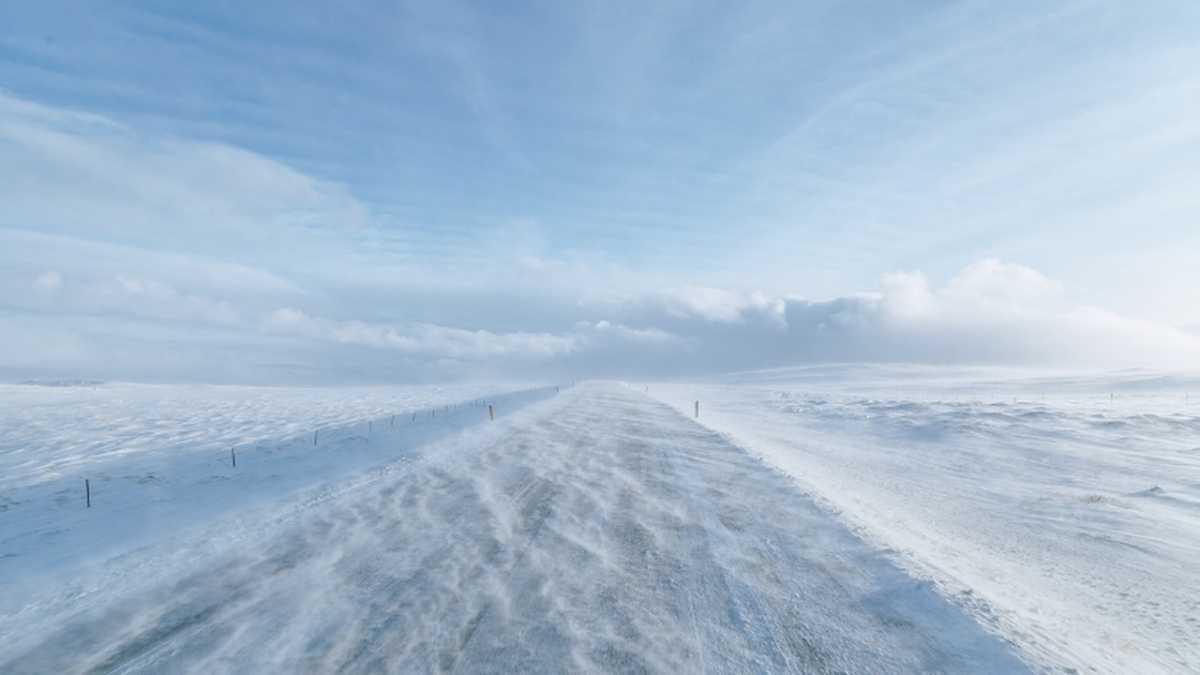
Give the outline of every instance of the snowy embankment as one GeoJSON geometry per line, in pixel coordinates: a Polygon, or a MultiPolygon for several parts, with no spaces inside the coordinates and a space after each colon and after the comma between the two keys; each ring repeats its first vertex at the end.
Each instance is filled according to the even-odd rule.
{"type": "Polygon", "coordinates": [[[898,560],[912,573],[935,581],[946,594],[1046,667],[1073,667],[1083,672],[1150,673],[1200,672],[1200,398],[1187,392],[1200,390],[1200,380],[1138,375],[1034,378],[1007,371],[840,367],[760,371],[703,383],[648,384],[649,393],[691,416],[700,400],[700,421],[782,469],[864,536],[896,551],[898,560]]]}
{"type": "Polygon", "coordinates": [[[522,388],[518,385],[410,387],[300,388],[110,384],[94,386],[56,387],[0,384],[0,615],[14,611],[49,584],[72,584],[86,566],[101,566],[109,559],[258,504],[273,502],[302,489],[352,476],[381,463],[393,462],[416,447],[488,419],[485,399],[505,413],[553,394],[554,388],[522,388]],[[91,509],[86,506],[85,479],[90,490],[91,509]]]}

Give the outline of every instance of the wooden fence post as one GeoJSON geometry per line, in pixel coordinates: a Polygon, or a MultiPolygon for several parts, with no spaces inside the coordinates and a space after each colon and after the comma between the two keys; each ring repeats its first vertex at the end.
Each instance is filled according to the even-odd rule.
{"type": "Polygon", "coordinates": [[[698,400],[696,400],[694,404],[694,408],[695,410],[694,414],[695,418],[699,418],[699,413],[700,405],[698,400]]]}
{"type": "Polygon", "coordinates": [[[490,421],[494,421],[494,409],[492,404],[488,404],[489,417],[490,421]]]}

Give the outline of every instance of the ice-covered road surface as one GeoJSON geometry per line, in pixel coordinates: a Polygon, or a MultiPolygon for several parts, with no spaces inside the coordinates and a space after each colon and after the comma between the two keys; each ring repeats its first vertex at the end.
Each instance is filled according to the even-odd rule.
{"type": "Polygon", "coordinates": [[[304,508],[259,514],[259,524],[230,523],[222,544],[196,542],[194,551],[174,551],[169,564],[144,559],[104,588],[67,602],[50,602],[26,610],[22,630],[0,640],[0,673],[429,672],[664,672],[795,673],[1025,672],[1015,653],[924,584],[913,580],[823,512],[782,475],[666,406],[620,384],[580,386],[493,423],[465,431],[308,501],[304,508]]]}

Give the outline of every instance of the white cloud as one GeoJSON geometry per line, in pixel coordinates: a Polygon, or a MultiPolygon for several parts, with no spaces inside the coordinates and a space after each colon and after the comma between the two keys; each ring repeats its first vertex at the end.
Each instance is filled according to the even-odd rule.
{"type": "Polygon", "coordinates": [[[585,336],[589,336],[593,339],[614,339],[621,342],[639,343],[649,345],[681,345],[686,342],[678,336],[657,328],[634,328],[618,323],[614,323],[607,320],[601,320],[596,322],[581,321],[576,324],[576,332],[585,336]]]}
{"type": "Polygon", "coordinates": [[[747,306],[746,300],[741,294],[720,289],[694,286],[675,291],[667,294],[668,312],[676,316],[683,317],[693,316],[712,321],[733,322],[740,320],[743,311],[747,306]]]}
{"type": "Polygon", "coordinates": [[[424,358],[457,361],[499,360],[502,366],[516,367],[532,364],[564,363],[574,359],[585,361],[602,355],[606,358],[640,358],[639,349],[658,354],[665,347],[689,350],[691,346],[687,340],[658,328],[637,328],[606,320],[576,322],[570,330],[557,333],[520,331],[510,332],[474,330],[423,323],[387,325],[356,320],[338,321],[313,316],[294,308],[278,308],[263,319],[262,328],[267,333],[320,341],[395,351],[424,358]]]}
{"type": "Polygon", "coordinates": [[[293,308],[279,308],[270,313],[264,320],[264,328],[272,331],[312,336],[320,335],[316,321],[310,318],[304,313],[293,308]]]}
{"type": "Polygon", "coordinates": [[[900,320],[916,320],[933,316],[937,311],[936,299],[924,274],[896,272],[885,275],[881,281],[881,292],[879,303],[886,313],[900,320]]]}
{"type": "Polygon", "coordinates": [[[62,277],[57,271],[49,270],[38,275],[33,282],[33,288],[40,293],[55,293],[62,285],[62,277]]]}
{"type": "Polygon", "coordinates": [[[958,316],[968,321],[973,314],[993,313],[1008,314],[1013,312],[1026,313],[1036,309],[1049,312],[1067,311],[1062,285],[1025,266],[987,259],[968,265],[943,288],[933,290],[924,274],[900,272],[884,275],[881,281],[881,292],[878,298],[880,308],[885,315],[901,322],[940,319],[946,320],[958,316]]]}
{"type": "Polygon", "coordinates": [[[1061,285],[1029,268],[986,259],[967,268],[941,288],[931,288],[924,275],[903,273],[884,276],[879,293],[821,302],[790,301],[788,305],[788,333],[794,348],[792,356],[807,360],[839,360],[1000,363],[1069,366],[1145,366],[1171,368],[1200,368],[1200,340],[1173,326],[1127,317],[1099,308],[1068,303],[1061,285]]]}
{"type": "Polygon", "coordinates": [[[1200,367],[1200,335],[1071,301],[1066,289],[1030,268],[986,259],[939,285],[918,272],[887,274],[875,291],[819,301],[725,291],[689,295],[691,305],[674,295],[652,292],[620,302],[578,305],[541,330],[495,328],[516,307],[540,307],[548,295],[522,295],[499,301],[492,295],[461,297],[454,302],[481,310],[465,315],[485,328],[380,318],[368,312],[357,318],[331,318],[293,304],[246,315],[219,299],[182,292],[171,285],[130,273],[112,276],[84,287],[66,282],[44,305],[72,308],[42,332],[44,338],[0,341],[10,352],[2,366],[12,371],[110,377],[114,370],[205,378],[272,380],[285,368],[288,377],[328,380],[476,376],[536,377],[546,374],[615,376],[680,375],[831,361],[1036,365],[1056,367],[1146,367],[1181,369],[1200,367]],[[200,322],[208,327],[202,331],[171,329],[164,321],[200,322]],[[100,352],[125,354],[121,365],[94,362],[100,352]],[[246,323],[244,316],[261,316],[260,322],[246,323]]]}
{"type": "Polygon", "coordinates": [[[526,332],[499,333],[486,330],[471,330],[420,323],[401,326],[382,325],[360,321],[336,321],[310,316],[295,308],[280,308],[270,313],[263,322],[263,329],[272,333],[297,336],[311,339],[386,349],[433,358],[472,360],[494,359],[539,360],[563,356],[577,350],[578,344],[574,336],[526,332]]]}
{"type": "Polygon", "coordinates": [[[73,284],[87,284],[99,279],[108,279],[136,270],[139,275],[198,293],[245,296],[301,294],[302,290],[292,282],[261,268],[200,256],[182,254],[133,246],[94,241],[79,237],[56,235],[0,227],[0,283],[12,279],[11,275],[39,275],[49,272],[60,274],[67,269],[73,284]]]}
{"type": "Polygon", "coordinates": [[[368,210],[343,185],[313,178],[272,159],[228,145],[144,134],[97,115],[45,106],[20,99],[0,90],[0,150],[6,158],[0,165],[0,200],[5,206],[0,226],[204,254],[229,255],[236,245],[255,255],[286,242],[293,249],[309,241],[297,236],[325,230],[358,230],[368,225],[368,210]]]}
{"type": "Polygon", "coordinates": [[[1004,305],[1053,305],[1062,301],[1063,291],[1062,285],[1025,266],[1005,263],[995,259],[985,259],[967,267],[946,286],[943,296],[971,303],[982,303],[1004,305]]]}
{"type": "Polygon", "coordinates": [[[269,380],[277,365],[297,374],[319,369],[323,379],[461,374],[463,364],[488,364],[491,373],[684,374],[819,361],[893,361],[1118,366],[1200,367],[1200,337],[1176,328],[1115,313],[1074,299],[1066,287],[1029,267],[985,258],[940,285],[918,271],[884,274],[876,289],[821,301],[721,286],[716,282],[679,286],[680,275],[621,267],[600,252],[566,252],[551,245],[552,229],[531,218],[511,220],[483,239],[462,244],[449,261],[401,257],[381,243],[370,212],[344,187],[242,149],[143,134],[103,117],[41,106],[0,93],[0,257],[0,309],[7,326],[40,324],[19,336],[0,336],[5,369],[87,376],[92,371],[204,378],[220,363],[222,378],[269,380]]]}
{"type": "Polygon", "coordinates": [[[717,288],[697,286],[682,287],[662,294],[661,301],[667,313],[671,316],[682,319],[698,318],[707,321],[725,323],[740,323],[752,316],[773,318],[782,321],[784,302],[781,298],[772,298],[762,292],[746,292],[717,288]]]}
{"type": "Polygon", "coordinates": [[[692,373],[821,361],[906,361],[932,363],[1040,364],[1061,367],[1143,366],[1173,368],[1200,367],[1200,338],[1172,327],[1069,302],[1062,285],[1027,267],[989,259],[971,265],[941,286],[933,286],[921,272],[885,274],[877,291],[818,301],[708,288],[695,288],[579,307],[579,312],[602,311],[613,318],[576,320],[568,331],[502,333],[423,324],[392,326],[367,322],[314,319],[295,309],[276,310],[267,320],[269,330],[323,340],[381,348],[434,357],[466,359],[501,358],[519,362],[603,371],[692,373]]]}

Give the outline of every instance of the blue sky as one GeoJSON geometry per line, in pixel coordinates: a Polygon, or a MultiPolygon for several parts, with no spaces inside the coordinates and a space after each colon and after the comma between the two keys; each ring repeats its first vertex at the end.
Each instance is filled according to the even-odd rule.
{"type": "Polygon", "coordinates": [[[574,3],[155,3],[9,3],[0,16],[0,327],[8,336],[0,374],[274,381],[430,378],[501,374],[689,372],[825,360],[900,360],[1194,367],[1200,306],[1200,7],[1196,2],[1038,2],[574,3]]]}

